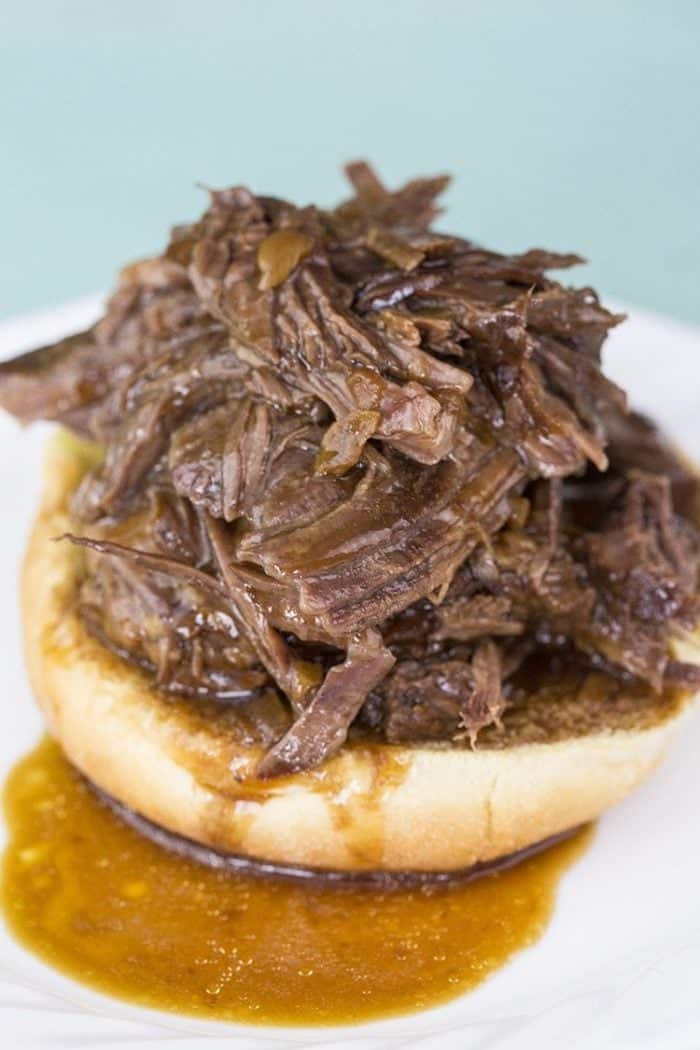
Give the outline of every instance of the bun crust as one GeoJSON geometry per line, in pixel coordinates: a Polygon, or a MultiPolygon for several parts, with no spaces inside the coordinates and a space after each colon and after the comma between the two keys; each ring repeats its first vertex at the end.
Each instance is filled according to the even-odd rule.
{"type": "Polygon", "coordinates": [[[241,731],[234,708],[172,698],[158,691],[143,672],[115,656],[87,632],[76,611],[75,594],[82,570],[82,551],[67,543],[50,542],[70,527],[67,503],[88,463],[83,445],[61,433],[48,447],[43,502],[30,539],[22,574],[22,611],[27,662],[32,686],[50,727],[70,760],[96,785],[144,817],[176,833],[217,849],[273,862],[331,869],[449,871],[502,856],[595,818],[641,783],[660,761],[688,703],[650,700],[644,718],[622,726],[612,717],[581,734],[537,743],[510,741],[472,751],[464,747],[352,744],[321,768],[275,781],[240,783],[234,772],[249,768],[262,753],[241,731]]]}

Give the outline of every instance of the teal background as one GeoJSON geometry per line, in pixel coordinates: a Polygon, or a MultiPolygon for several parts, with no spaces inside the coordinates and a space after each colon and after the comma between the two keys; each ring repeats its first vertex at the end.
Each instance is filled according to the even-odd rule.
{"type": "Polygon", "coordinates": [[[455,174],[442,223],[501,250],[539,245],[579,251],[593,261],[579,276],[618,298],[697,322],[700,314],[700,2],[619,0],[465,0],[189,0],[52,1],[2,0],[0,16],[0,316],[42,307],[109,287],[121,262],[159,249],[170,224],[195,215],[205,202],[197,181],[216,186],[242,181],[261,191],[331,204],[345,191],[338,166],[347,158],[369,156],[390,185],[412,175],[447,170],[455,174]]]}

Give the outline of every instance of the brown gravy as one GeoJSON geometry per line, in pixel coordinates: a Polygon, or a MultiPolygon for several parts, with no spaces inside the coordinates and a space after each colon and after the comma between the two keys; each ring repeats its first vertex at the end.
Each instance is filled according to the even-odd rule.
{"type": "Polygon", "coordinates": [[[535,942],[545,929],[553,907],[558,880],[591,836],[586,830],[512,866],[474,881],[448,885],[353,885],[270,878],[210,867],[171,851],[138,833],[103,804],[65,759],[57,745],[48,738],[14,767],[3,793],[9,837],[2,870],[2,905],[9,928],[27,948],[64,973],[98,990],[145,1006],[221,1020],[290,1025],[355,1023],[436,1006],[478,985],[517,951],[535,942]]]}

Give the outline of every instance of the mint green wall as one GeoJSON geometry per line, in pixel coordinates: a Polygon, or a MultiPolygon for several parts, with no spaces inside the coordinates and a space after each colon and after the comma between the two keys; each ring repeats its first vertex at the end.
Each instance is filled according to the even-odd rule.
{"type": "Polygon", "coordinates": [[[447,170],[455,174],[444,223],[492,246],[512,250],[535,244],[578,250],[593,262],[581,275],[612,296],[700,322],[700,2],[634,0],[462,0],[168,0],[4,0],[0,5],[0,315],[41,307],[107,287],[121,261],[158,249],[171,222],[192,216],[204,202],[194,183],[247,182],[258,190],[332,203],[344,190],[338,167],[345,158],[368,155],[390,184],[417,173],[447,170]]]}

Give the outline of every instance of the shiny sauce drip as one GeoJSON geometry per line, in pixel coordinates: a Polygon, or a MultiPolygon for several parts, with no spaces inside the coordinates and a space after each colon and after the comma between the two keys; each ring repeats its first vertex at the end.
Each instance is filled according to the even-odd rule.
{"type": "Polygon", "coordinates": [[[2,875],[2,904],[9,928],[26,947],[64,973],[100,991],[153,1008],[230,1021],[290,1025],[354,1023],[423,1009],[446,1001],[478,985],[515,952],[539,939],[551,915],[558,879],[581,850],[588,837],[586,830],[512,867],[467,884],[387,888],[275,879],[218,870],[172,852],[136,832],[100,801],[51,740],[46,739],[9,774],[4,797],[9,834],[2,875]]]}

